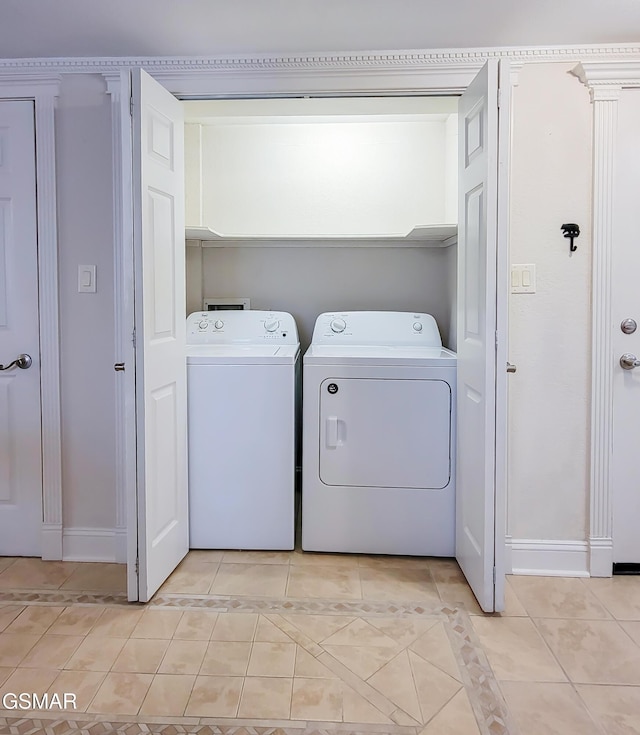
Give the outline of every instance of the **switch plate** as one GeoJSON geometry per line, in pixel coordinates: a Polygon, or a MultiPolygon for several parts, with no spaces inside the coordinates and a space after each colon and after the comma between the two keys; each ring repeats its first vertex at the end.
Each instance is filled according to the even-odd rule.
{"type": "Polygon", "coordinates": [[[536,264],[511,264],[511,293],[536,293],[536,264]]]}
{"type": "Polygon", "coordinates": [[[78,265],[78,293],[96,293],[96,265],[78,265]]]}

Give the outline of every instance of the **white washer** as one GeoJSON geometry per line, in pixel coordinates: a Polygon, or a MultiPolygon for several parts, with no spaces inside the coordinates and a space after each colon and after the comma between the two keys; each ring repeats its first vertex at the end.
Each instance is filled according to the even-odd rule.
{"type": "Polygon", "coordinates": [[[447,556],[455,555],[455,444],[456,354],[443,348],[435,320],[428,314],[393,312],[322,313],[317,319],[311,344],[303,359],[303,399],[302,549],[312,551],[447,556]]]}
{"type": "Polygon", "coordinates": [[[296,429],[296,374],[299,361],[299,345],[296,324],[291,314],[280,312],[232,310],[194,313],[187,318],[187,344],[190,548],[291,550],[294,546],[294,504],[296,429]]]}

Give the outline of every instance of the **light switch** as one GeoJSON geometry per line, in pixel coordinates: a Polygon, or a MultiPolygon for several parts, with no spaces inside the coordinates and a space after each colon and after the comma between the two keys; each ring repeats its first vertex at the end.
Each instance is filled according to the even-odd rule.
{"type": "Polygon", "coordinates": [[[511,269],[511,293],[536,293],[536,268],[535,264],[512,264],[511,269]]]}
{"type": "Polygon", "coordinates": [[[78,293],[96,293],[96,265],[78,265],[78,293]]]}

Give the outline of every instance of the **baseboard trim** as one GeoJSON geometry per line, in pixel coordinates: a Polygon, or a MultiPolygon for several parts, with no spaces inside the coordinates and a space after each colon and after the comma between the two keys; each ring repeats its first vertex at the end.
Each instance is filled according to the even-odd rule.
{"type": "Polygon", "coordinates": [[[42,544],[41,549],[41,558],[44,560],[61,560],[63,551],[62,532],[62,525],[54,523],[42,523],[42,529],[41,540],[42,544]]]}
{"type": "Polygon", "coordinates": [[[613,539],[604,537],[600,538],[592,537],[589,541],[589,568],[591,577],[611,577],[613,568],[613,539]]]}
{"type": "Polygon", "coordinates": [[[561,540],[514,539],[508,539],[506,543],[506,559],[510,561],[507,567],[507,572],[516,575],[559,576],[572,577],[589,577],[589,545],[587,541],[561,540]]]}
{"type": "Polygon", "coordinates": [[[127,563],[127,531],[123,528],[115,528],[114,546],[115,560],[118,563],[127,563]]]}
{"type": "Polygon", "coordinates": [[[113,529],[91,528],[64,528],[62,535],[62,560],[67,561],[92,562],[117,562],[117,532],[113,529]]]}

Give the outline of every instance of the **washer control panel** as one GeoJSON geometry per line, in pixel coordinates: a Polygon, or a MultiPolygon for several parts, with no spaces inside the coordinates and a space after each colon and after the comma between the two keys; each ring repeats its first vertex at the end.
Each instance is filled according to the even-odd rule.
{"type": "Polygon", "coordinates": [[[260,344],[276,342],[279,344],[296,345],[299,341],[296,324],[291,314],[284,312],[249,310],[218,310],[206,312],[194,312],[187,318],[186,331],[186,344],[260,344]]]}
{"type": "Polygon", "coordinates": [[[432,315],[424,313],[404,312],[358,312],[338,312],[324,313],[318,316],[313,333],[312,343],[317,344],[386,345],[431,347],[442,348],[442,342],[436,321],[432,315]]]}

